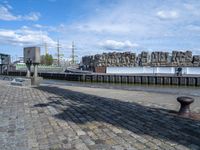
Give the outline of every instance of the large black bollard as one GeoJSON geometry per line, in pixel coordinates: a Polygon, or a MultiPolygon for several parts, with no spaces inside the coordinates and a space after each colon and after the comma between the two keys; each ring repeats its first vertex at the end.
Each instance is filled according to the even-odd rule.
{"type": "Polygon", "coordinates": [[[180,116],[189,117],[190,115],[190,104],[194,102],[194,99],[190,97],[182,96],[180,97],[179,98],[178,96],[177,101],[181,104],[180,109],[178,113],[180,116]]]}

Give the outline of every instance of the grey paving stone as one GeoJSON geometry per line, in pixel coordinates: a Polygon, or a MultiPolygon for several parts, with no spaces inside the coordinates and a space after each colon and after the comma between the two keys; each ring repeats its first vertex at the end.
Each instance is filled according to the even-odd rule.
{"type": "MultiPolygon", "coordinates": [[[[175,104],[168,101],[171,97],[175,100],[176,95],[158,93],[146,92],[127,91],[108,89],[100,89],[72,86],[61,86],[55,85],[30,88],[15,87],[6,85],[4,81],[0,81],[0,149],[4,150],[9,149],[44,150],[55,149],[60,150],[69,149],[86,150],[103,149],[107,150],[112,149],[136,150],[151,149],[169,149],[173,150],[178,149],[200,149],[200,145],[199,141],[200,137],[200,121],[186,118],[180,118],[166,110],[177,108],[175,104]],[[162,103],[166,99],[166,103],[158,104],[160,98],[162,103]]],[[[199,103],[194,107],[200,108],[199,103]]],[[[199,96],[195,100],[200,101],[199,96]]]]}

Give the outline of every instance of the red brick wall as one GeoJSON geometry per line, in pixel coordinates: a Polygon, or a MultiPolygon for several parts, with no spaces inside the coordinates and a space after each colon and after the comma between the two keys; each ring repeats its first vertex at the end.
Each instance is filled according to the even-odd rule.
{"type": "Polygon", "coordinates": [[[98,73],[106,73],[106,67],[95,67],[95,72],[98,73]]]}

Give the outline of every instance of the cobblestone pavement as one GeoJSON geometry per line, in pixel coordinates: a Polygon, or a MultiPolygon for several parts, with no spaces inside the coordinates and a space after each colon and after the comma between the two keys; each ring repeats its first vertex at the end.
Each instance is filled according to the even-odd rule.
{"type": "MultiPolygon", "coordinates": [[[[177,95],[157,93],[133,91],[126,91],[110,89],[101,89],[84,87],[47,85],[33,88],[24,88],[7,85],[5,81],[0,81],[0,150],[27,150],[31,149],[36,150],[62,150],[67,149],[76,150],[93,150],[97,149],[102,150],[124,150],[122,149],[131,150],[158,149],[175,150],[200,149],[200,121],[187,118],[181,118],[169,112],[167,109],[175,110],[179,106],[175,103],[170,103],[177,95]],[[158,102],[161,98],[161,103],[158,102]]],[[[199,106],[196,105],[196,111],[199,112],[199,106]]],[[[199,101],[199,97],[196,97],[197,101],[199,101]]]]}

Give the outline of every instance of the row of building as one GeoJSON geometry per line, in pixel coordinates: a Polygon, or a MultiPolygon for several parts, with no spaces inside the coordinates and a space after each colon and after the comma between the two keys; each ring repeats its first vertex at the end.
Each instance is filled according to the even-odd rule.
{"type": "Polygon", "coordinates": [[[91,56],[86,56],[82,57],[82,60],[83,68],[87,70],[93,70],[97,67],[121,67],[142,66],[146,66],[159,67],[157,66],[167,67],[171,66],[172,67],[178,67],[182,66],[187,67],[196,67],[200,66],[200,55],[192,55],[192,51],[184,51],[186,52],[180,51],[174,51],[171,53],[167,52],[157,51],[150,53],[144,51],[137,55],[135,54],[137,53],[125,52],[121,52],[123,53],[118,52],[106,53],[93,55],[91,56]]]}

